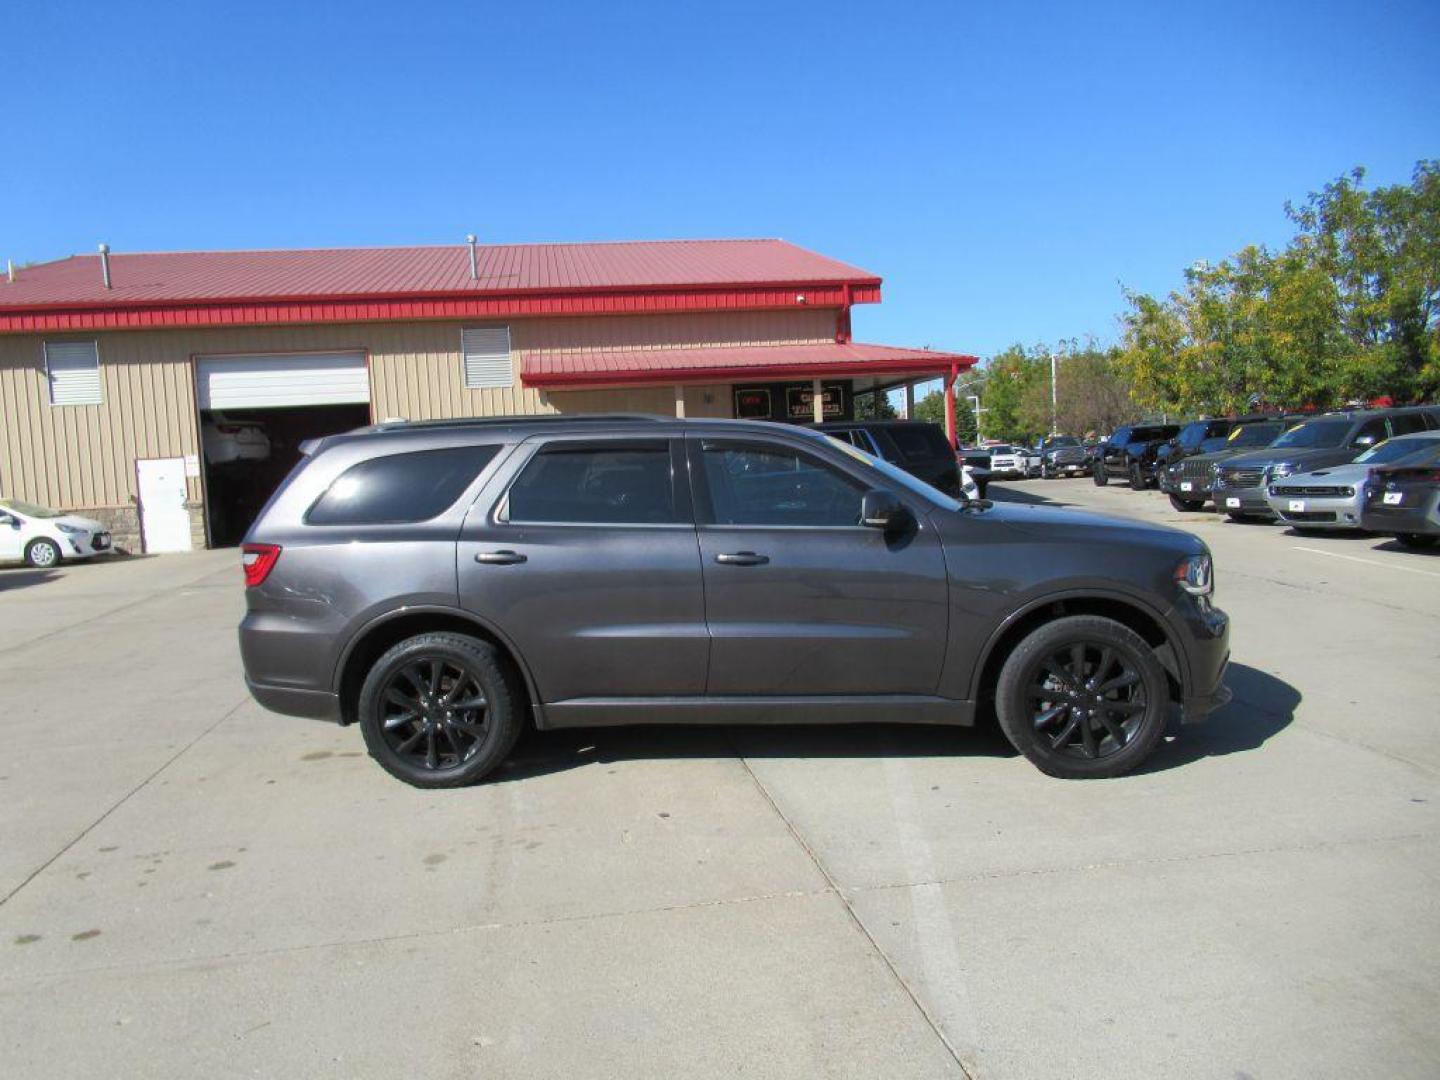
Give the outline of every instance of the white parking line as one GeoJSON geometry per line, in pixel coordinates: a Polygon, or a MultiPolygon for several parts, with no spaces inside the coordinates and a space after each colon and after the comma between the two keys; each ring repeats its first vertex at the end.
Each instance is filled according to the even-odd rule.
{"type": "Polygon", "coordinates": [[[1324,556],[1342,559],[1390,570],[1413,573],[1436,578],[1440,578],[1440,572],[1425,570],[1413,567],[1393,565],[1359,557],[1328,551],[1301,546],[1294,546],[1294,549],[1324,556]]]}

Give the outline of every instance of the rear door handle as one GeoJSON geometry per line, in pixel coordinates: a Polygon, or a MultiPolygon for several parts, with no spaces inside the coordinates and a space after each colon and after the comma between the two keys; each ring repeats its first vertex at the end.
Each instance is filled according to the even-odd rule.
{"type": "Polygon", "coordinates": [[[492,565],[509,565],[523,563],[528,559],[526,555],[510,550],[501,550],[490,552],[477,552],[474,556],[475,562],[492,565]]]}
{"type": "Polygon", "coordinates": [[[767,564],[769,560],[768,556],[749,551],[742,551],[735,553],[724,553],[715,555],[715,561],[720,564],[744,566],[751,566],[767,564]]]}

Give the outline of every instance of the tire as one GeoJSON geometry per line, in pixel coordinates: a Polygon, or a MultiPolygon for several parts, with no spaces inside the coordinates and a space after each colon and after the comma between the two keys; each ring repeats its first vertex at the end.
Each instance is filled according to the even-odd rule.
{"type": "Polygon", "coordinates": [[[1169,496],[1169,501],[1174,509],[1181,512],[1197,512],[1204,508],[1204,502],[1184,499],[1172,493],[1169,496]]]}
{"type": "Polygon", "coordinates": [[[379,658],[368,672],[358,697],[359,722],[369,754],[391,775],[418,788],[452,788],[476,783],[504,762],[524,726],[519,703],[524,699],[515,677],[491,643],[456,633],[427,633],[399,642],[379,658]],[[469,709],[445,709],[452,699],[456,705],[479,702],[469,709]],[[416,707],[408,710],[402,701],[411,700],[416,707]]]}
{"type": "Polygon", "coordinates": [[[1054,475],[1052,474],[1047,466],[1042,465],[1040,472],[1040,478],[1043,480],[1050,480],[1054,478],[1054,475]]]}
{"type": "Polygon", "coordinates": [[[62,554],[58,545],[52,540],[45,538],[39,538],[30,542],[25,549],[24,556],[26,562],[29,566],[41,569],[49,569],[59,565],[62,559],[62,554]]]}
{"type": "Polygon", "coordinates": [[[1397,539],[1401,545],[1412,550],[1427,550],[1433,548],[1440,539],[1437,535],[1409,533],[1399,533],[1397,539]]]}
{"type": "Polygon", "coordinates": [[[1226,515],[1232,522],[1249,525],[1257,523],[1257,519],[1252,515],[1241,512],[1227,511],[1226,515]]]}
{"type": "Polygon", "coordinates": [[[1138,464],[1131,464],[1129,471],[1129,483],[1131,490],[1140,491],[1147,489],[1148,485],[1138,464]]]}
{"type": "Polygon", "coordinates": [[[1012,745],[1045,774],[1066,779],[1112,778],[1134,769],[1149,756],[1165,732],[1170,702],[1168,680],[1152,649],[1138,634],[1115,620],[1094,616],[1069,616],[1042,625],[1022,640],[1005,662],[997,684],[996,707],[1001,728],[1012,745]],[[1068,680],[1074,673],[1077,646],[1082,680],[1073,694],[1052,672],[1062,672],[1068,680]],[[1126,680],[1102,693],[1097,687],[1126,680]],[[1056,694],[1056,698],[1035,697],[1049,690],[1056,694]],[[1084,702],[1080,710],[1073,701],[1084,702]]]}
{"type": "Polygon", "coordinates": [[[976,479],[976,484],[978,496],[981,499],[986,498],[986,493],[988,485],[988,479],[976,479]]]}
{"type": "Polygon", "coordinates": [[[1102,487],[1107,485],[1108,481],[1108,476],[1103,462],[1097,462],[1092,469],[1092,477],[1094,485],[1102,487]]]}

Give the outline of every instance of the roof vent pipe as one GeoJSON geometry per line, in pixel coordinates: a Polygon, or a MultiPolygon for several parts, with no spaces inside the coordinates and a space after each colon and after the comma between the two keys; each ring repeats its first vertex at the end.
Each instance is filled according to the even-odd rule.
{"type": "Polygon", "coordinates": [[[104,283],[104,287],[108,290],[112,288],[109,254],[110,250],[109,245],[105,243],[99,243],[98,248],[100,255],[101,264],[104,283]]]}
{"type": "Polygon", "coordinates": [[[7,276],[9,284],[13,284],[15,280],[15,271],[13,261],[12,259],[7,259],[7,276]]]}
{"type": "Polygon", "coordinates": [[[477,239],[476,235],[472,233],[466,235],[466,241],[469,247],[469,260],[470,276],[472,280],[478,280],[478,270],[476,245],[477,239]]]}

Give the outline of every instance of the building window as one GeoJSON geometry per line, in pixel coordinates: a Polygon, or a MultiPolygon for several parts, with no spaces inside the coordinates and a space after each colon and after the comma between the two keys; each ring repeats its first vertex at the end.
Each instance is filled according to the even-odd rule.
{"type": "Polygon", "coordinates": [[[508,388],[514,385],[509,326],[500,327],[468,328],[462,330],[462,350],[465,387],[470,388],[508,388]]]}
{"type": "Polygon", "coordinates": [[[45,342],[44,355],[51,404],[57,406],[100,404],[102,400],[97,342],[45,342]]]}

